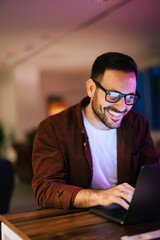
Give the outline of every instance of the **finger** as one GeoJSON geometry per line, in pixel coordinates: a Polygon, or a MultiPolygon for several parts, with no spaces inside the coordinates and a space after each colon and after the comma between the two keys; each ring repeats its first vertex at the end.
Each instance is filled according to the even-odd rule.
{"type": "Polygon", "coordinates": [[[119,190],[122,192],[126,192],[124,193],[131,194],[133,196],[135,189],[131,186],[128,184],[123,184],[121,186],[120,184],[119,190]]]}
{"type": "Polygon", "coordinates": [[[115,199],[115,203],[119,204],[121,206],[127,210],[128,210],[129,206],[129,202],[128,204],[124,199],[117,197],[115,199]]]}
{"type": "Polygon", "coordinates": [[[132,186],[127,183],[122,183],[124,184],[119,185],[119,191],[120,189],[119,197],[123,199],[129,203],[131,203],[132,198],[135,190],[132,186]]]}
{"type": "Polygon", "coordinates": [[[133,195],[131,193],[125,192],[121,192],[120,197],[125,200],[129,203],[131,202],[133,195]]]}
{"type": "Polygon", "coordinates": [[[127,189],[129,190],[127,191],[134,192],[135,188],[128,184],[129,183],[124,183],[120,185],[122,186],[120,187],[127,189]]]}
{"type": "MultiPolygon", "coordinates": [[[[116,190],[114,193],[114,196],[119,198],[121,201],[121,199],[127,201],[129,204],[131,202],[133,195],[131,191],[131,193],[127,191],[128,192],[116,190]]],[[[128,207],[128,204],[127,205],[128,207]]]]}
{"type": "MultiPolygon", "coordinates": [[[[108,198],[108,203],[104,205],[106,206],[111,205],[109,204],[115,203],[121,206],[127,210],[129,207],[129,203],[123,198],[121,198],[120,193],[121,193],[118,189],[114,189],[116,190],[112,191],[112,193],[108,198]]],[[[122,195],[123,197],[123,192],[122,195]]]]}

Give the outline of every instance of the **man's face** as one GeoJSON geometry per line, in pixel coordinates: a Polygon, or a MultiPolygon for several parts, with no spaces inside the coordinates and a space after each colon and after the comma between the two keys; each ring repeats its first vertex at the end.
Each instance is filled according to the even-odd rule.
{"type": "MultiPolygon", "coordinates": [[[[98,122],[98,125],[101,129],[111,129],[120,127],[123,118],[129,111],[133,107],[125,104],[125,99],[121,97],[121,100],[115,103],[110,103],[105,100],[105,92],[104,92],[100,89],[96,87],[96,89],[92,98],[91,101],[93,113],[95,117],[98,122]],[[104,127],[105,124],[105,128],[104,127]]],[[[114,70],[106,70],[104,74],[100,83],[106,90],[111,90],[120,92],[124,94],[135,93],[136,93],[136,77],[134,72],[127,73],[122,71],[114,70]]]]}

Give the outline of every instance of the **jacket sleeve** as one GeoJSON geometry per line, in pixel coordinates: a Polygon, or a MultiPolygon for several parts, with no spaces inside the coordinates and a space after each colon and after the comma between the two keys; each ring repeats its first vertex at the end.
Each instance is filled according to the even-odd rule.
{"type": "Polygon", "coordinates": [[[32,161],[33,173],[32,186],[34,190],[35,194],[35,198],[38,205],[42,208],[47,208],[52,207],[68,209],[72,208],[73,206],[74,199],[76,195],[81,188],[71,185],[66,184],[66,170],[65,163],[60,150],[54,128],[50,121],[43,121],[39,126],[36,133],[34,142],[33,146],[32,161]]]}

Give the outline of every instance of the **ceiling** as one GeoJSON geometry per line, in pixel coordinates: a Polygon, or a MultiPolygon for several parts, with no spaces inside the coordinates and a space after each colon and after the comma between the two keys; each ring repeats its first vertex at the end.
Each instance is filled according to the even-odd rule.
{"type": "Polygon", "coordinates": [[[37,0],[0,0],[0,70],[6,69],[19,66],[30,66],[41,69],[49,69],[62,71],[65,70],[72,71],[77,70],[81,71],[86,70],[90,67],[96,57],[101,54],[108,51],[119,51],[131,55],[136,61],[140,69],[144,69],[153,66],[160,65],[160,0],[37,0]]]}

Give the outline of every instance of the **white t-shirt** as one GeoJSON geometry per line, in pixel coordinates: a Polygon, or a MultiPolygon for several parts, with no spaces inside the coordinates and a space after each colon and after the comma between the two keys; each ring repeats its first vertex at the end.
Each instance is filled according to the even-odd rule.
{"type": "Polygon", "coordinates": [[[117,183],[117,133],[116,129],[104,130],[100,130],[94,127],[90,124],[85,116],[84,111],[83,109],[82,111],[84,124],[89,138],[89,142],[91,150],[92,157],[93,163],[93,169],[92,188],[95,189],[107,189],[116,185],[117,183]]]}

